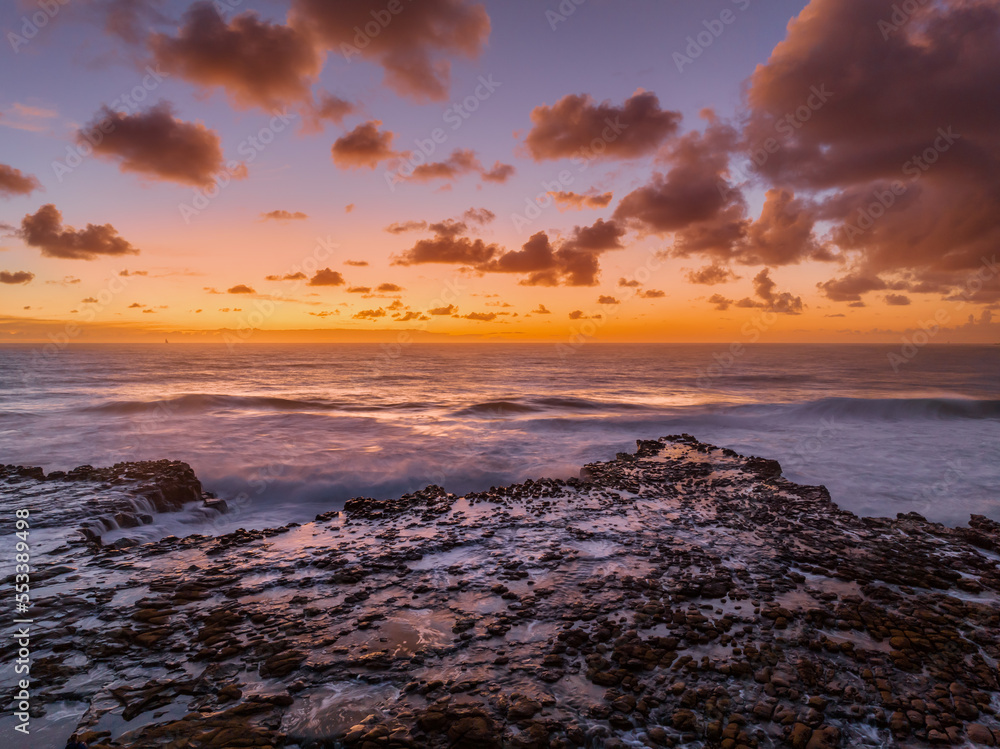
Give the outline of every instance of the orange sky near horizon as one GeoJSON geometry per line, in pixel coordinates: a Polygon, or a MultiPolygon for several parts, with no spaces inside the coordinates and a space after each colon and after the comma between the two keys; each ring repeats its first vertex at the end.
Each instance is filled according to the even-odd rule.
{"type": "MultiPolygon", "coordinates": [[[[401,330],[425,340],[899,343],[920,329],[934,329],[933,342],[1000,342],[1000,270],[996,172],[979,168],[1000,155],[997,122],[979,106],[990,94],[994,26],[965,33],[964,47],[981,51],[922,81],[919,54],[943,61],[953,39],[920,37],[939,16],[962,12],[953,0],[917,10],[912,23],[884,30],[889,1],[781,0],[761,9],[747,0],[687,1],[651,10],[640,4],[580,4],[566,17],[535,4],[434,0],[384,15],[385,0],[324,7],[301,0],[234,7],[166,0],[159,11],[141,1],[114,18],[95,6],[66,6],[47,26],[3,51],[12,71],[0,106],[0,343],[213,341],[234,335],[249,341],[393,340],[401,330]],[[838,34],[851,36],[874,89],[921,92],[892,102],[875,96],[817,50],[838,49],[838,34]],[[384,16],[371,38],[351,53],[360,31],[384,16]],[[974,82],[952,101],[955,78],[974,82]],[[264,65],[255,50],[274,44],[264,65]]],[[[31,2],[19,0],[0,15],[6,29],[19,29],[31,2]]]]}

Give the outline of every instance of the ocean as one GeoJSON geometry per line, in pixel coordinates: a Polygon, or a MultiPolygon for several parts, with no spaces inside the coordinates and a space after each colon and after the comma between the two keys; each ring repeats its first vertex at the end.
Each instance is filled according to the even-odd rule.
{"type": "Polygon", "coordinates": [[[914,511],[942,524],[964,524],[972,512],[1000,519],[1000,346],[927,346],[900,362],[898,346],[840,345],[754,345],[731,352],[727,345],[490,344],[334,345],[73,345],[48,357],[39,346],[0,347],[0,462],[64,470],[80,465],[167,458],[189,462],[207,489],[228,501],[232,511],[205,528],[204,515],[165,517],[128,535],[207,533],[304,521],[355,496],[386,498],[435,483],[457,493],[534,478],[576,476],[582,465],[634,449],[636,440],[681,433],[741,452],[778,460],[792,481],[826,485],[839,506],[865,516],[914,511]]]}

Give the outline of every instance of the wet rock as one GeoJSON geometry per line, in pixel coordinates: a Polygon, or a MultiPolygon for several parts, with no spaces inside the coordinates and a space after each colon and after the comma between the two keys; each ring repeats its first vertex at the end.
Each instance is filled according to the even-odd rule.
{"type": "MultiPolygon", "coordinates": [[[[791,484],[773,461],[742,457],[683,435],[640,442],[636,454],[588,466],[580,480],[537,480],[457,497],[436,486],[387,501],[357,498],[307,524],[174,539],[117,548],[69,545],[38,570],[37,620],[44,622],[33,669],[46,681],[41,708],[64,698],[89,703],[79,730],[97,729],[128,716],[126,732],[94,734],[101,747],[315,746],[304,717],[333,695],[347,715],[330,740],[352,747],[515,747],[625,746],[636,737],[652,746],[709,744],[733,749],[784,744],[801,749],[902,744],[997,745],[1000,567],[988,551],[1000,542],[1000,523],[973,517],[968,529],[950,529],[909,514],[895,519],[858,518],[837,508],[824,488],[791,484]],[[65,596],[65,583],[77,580],[94,593],[65,596]]],[[[6,492],[62,491],[74,481],[102,491],[101,476],[116,476],[123,493],[151,485],[164,470],[141,476],[90,468],[38,482],[36,472],[0,471],[0,489],[6,492]]]]}

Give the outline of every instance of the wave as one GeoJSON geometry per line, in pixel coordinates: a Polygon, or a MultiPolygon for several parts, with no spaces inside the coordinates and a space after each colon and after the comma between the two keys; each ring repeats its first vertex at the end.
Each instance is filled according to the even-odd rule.
{"type": "Polygon", "coordinates": [[[659,410],[655,407],[628,402],[603,401],[564,396],[560,397],[550,396],[512,400],[499,400],[482,402],[463,407],[453,412],[452,416],[497,416],[527,414],[535,413],[549,415],[565,412],[605,412],[609,414],[622,411],[659,410]]]}
{"type": "MultiPolygon", "coordinates": [[[[567,417],[583,412],[611,417],[624,412],[639,415],[688,418],[699,415],[710,417],[783,417],[798,420],[843,418],[848,419],[899,421],[909,419],[1000,419],[1000,400],[948,397],[891,398],[831,397],[799,402],[737,404],[716,401],[697,405],[671,406],[638,403],[630,401],[597,400],[568,396],[537,396],[477,402],[457,408],[448,413],[451,418],[496,418],[534,415],[538,418],[567,417]]],[[[225,410],[299,412],[338,412],[352,414],[395,411],[416,413],[441,409],[446,404],[432,401],[368,402],[358,399],[348,401],[288,398],[273,396],[242,396],[219,394],[186,394],[159,400],[118,400],[82,407],[82,412],[112,414],[193,413],[225,410]]]]}
{"type": "Polygon", "coordinates": [[[945,420],[968,419],[1000,419],[1000,400],[963,398],[863,398],[831,397],[802,403],[768,404],[739,406],[732,410],[738,413],[755,412],[768,415],[780,412],[808,419],[826,418],[830,419],[843,418],[880,421],[884,420],[931,419],[945,420]]]}
{"type": "Polygon", "coordinates": [[[568,397],[548,397],[538,399],[534,402],[549,408],[575,410],[607,410],[611,411],[632,410],[643,410],[649,408],[644,405],[626,401],[610,402],[568,397]]]}
{"type": "Polygon", "coordinates": [[[497,416],[540,412],[541,408],[525,403],[500,400],[479,403],[465,407],[454,412],[454,415],[463,416],[497,416]]]}
{"type": "Polygon", "coordinates": [[[169,413],[179,411],[183,412],[225,409],[263,409],[289,411],[320,410],[339,410],[350,405],[316,400],[305,400],[266,396],[237,396],[213,394],[186,394],[179,396],[159,400],[139,401],[135,400],[115,401],[84,407],[82,410],[89,412],[120,414],[148,413],[159,410],[169,413]]]}

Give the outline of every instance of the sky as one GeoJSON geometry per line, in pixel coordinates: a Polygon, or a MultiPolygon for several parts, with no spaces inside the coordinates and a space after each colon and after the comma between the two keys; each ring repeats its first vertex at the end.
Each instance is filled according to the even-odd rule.
{"type": "Polygon", "coordinates": [[[994,343],[999,341],[1000,265],[1000,0],[676,0],[510,0],[480,3],[469,0],[16,0],[1,10],[3,85],[0,89],[0,342],[454,340],[994,343]]]}

